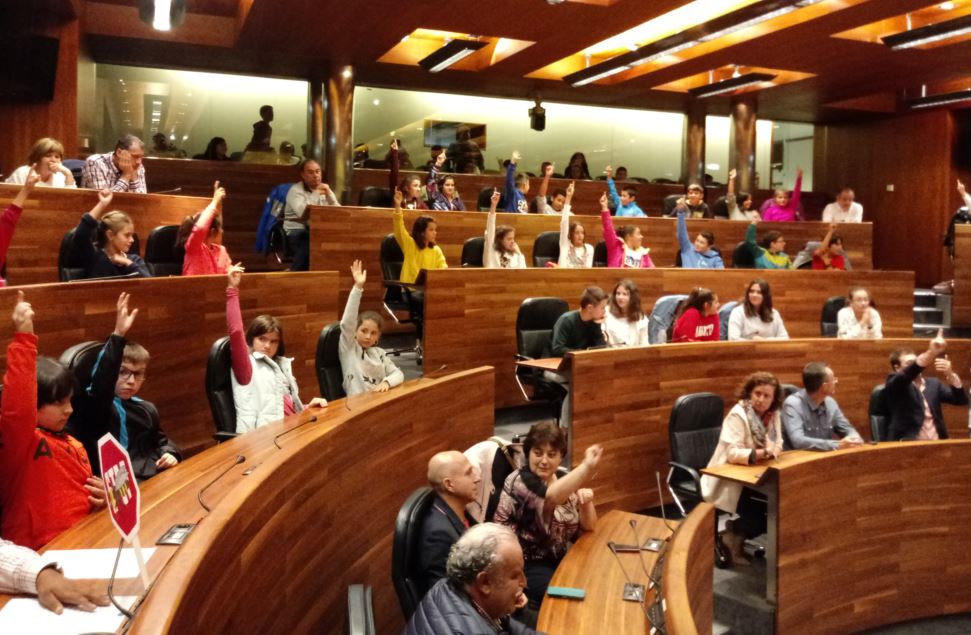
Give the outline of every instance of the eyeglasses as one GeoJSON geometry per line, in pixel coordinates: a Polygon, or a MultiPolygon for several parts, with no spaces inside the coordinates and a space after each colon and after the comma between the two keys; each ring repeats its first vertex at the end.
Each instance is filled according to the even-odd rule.
{"type": "Polygon", "coordinates": [[[143,381],[146,377],[145,371],[134,371],[128,368],[122,367],[119,371],[119,377],[124,380],[132,378],[136,381],[143,381]]]}

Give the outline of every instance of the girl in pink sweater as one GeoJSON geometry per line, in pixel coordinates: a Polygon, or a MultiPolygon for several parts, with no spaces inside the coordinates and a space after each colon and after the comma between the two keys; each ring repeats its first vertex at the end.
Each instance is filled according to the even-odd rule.
{"type": "Polygon", "coordinates": [[[607,266],[614,268],[653,268],[654,265],[649,255],[649,249],[642,246],[643,236],[639,227],[631,225],[623,225],[619,230],[615,231],[607,203],[608,199],[605,192],[600,199],[604,240],[607,248],[607,266]]]}
{"type": "Polygon", "coordinates": [[[212,201],[203,211],[193,216],[186,217],[179,230],[177,245],[183,246],[185,251],[182,275],[187,276],[193,275],[226,274],[232,261],[222,243],[223,230],[221,219],[217,212],[226,193],[216,180],[212,201]]]}
{"type": "Polygon", "coordinates": [[[794,189],[791,196],[785,190],[780,188],[775,190],[774,197],[768,201],[763,205],[762,216],[762,221],[793,221],[800,218],[799,208],[801,195],[801,184],[803,171],[800,167],[797,171],[797,176],[794,189]]]}

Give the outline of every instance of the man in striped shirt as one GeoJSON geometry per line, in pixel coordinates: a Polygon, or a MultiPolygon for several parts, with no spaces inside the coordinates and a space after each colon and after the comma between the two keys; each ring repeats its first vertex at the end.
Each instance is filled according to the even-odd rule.
{"type": "Polygon", "coordinates": [[[106,189],[118,192],[128,192],[147,193],[144,168],[142,164],[145,154],[144,143],[138,137],[129,134],[120,138],[113,152],[93,155],[86,159],[82,172],[82,187],[99,190],[106,189]]]}
{"type": "Polygon", "coordinates": [[[0,593],[17,593],[36,594],[42,606],[58,614],[62,613],[64,604],[71,605],[86,611],[92,611],[96,606],[108,606],[108,598],[103,590],[95,590],[95,586],[66,578],[56,565],[31,550],[0,538],[0,593]]]}

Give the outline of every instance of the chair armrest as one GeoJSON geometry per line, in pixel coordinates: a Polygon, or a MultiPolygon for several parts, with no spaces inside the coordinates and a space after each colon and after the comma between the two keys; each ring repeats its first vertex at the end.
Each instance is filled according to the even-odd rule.
{"type": "Polygon", "coordinates": [[[229,440],[238,436],[241,433],[220,431],[214,434],[213,437],[217,443],[221,443],[229,440]]]}
{"type": "Polygon", "coordinates": [[[391,287],[400,288],[406,291],[412,291],[420,288],[420,287],[410,283],[405,283],[401,281],[393,280],[384,280],[383,283],[385,287],[391,287]]]}
{"type": "Polygon", "coordinates": [[[683,464],[672,461],[668,462],[672,468],[686,472],[694,482],[698,492],[701,493],[700,474],[698,471],[691,467],[683,464]]]}

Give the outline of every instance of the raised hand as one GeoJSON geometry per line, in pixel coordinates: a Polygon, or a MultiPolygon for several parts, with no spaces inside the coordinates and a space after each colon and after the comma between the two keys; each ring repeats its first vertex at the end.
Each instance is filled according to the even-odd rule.
{"type": "Polygon", "coordinates": [[[511,162],[514,164],[518,164],[518,163],[521,159],[521,155],[519,151],[517,150],[513,150],[511,158],[511,162]]]}
{"type": "Polygon", "coordinates": [[[393,198],[396,210],[401,210],[401,204],[403,200],[403,194],[399,188],[395,188],[393,198]]]}
{"type": "Polygon", "coordinates": [[[398,141],[397,139],[393,139],[390,145],[390,149],[396,152],[399,148],[398,141]]]}
{"type": "Polygon", "coordinates": [[[138,309],[134,309],[133,311],[129,311],[128,305],[130,297],[129,293],[123,292],[118,297],[116,309],[116,322],[114,332],[116,336],[124,337],[132,325],[138,313],[138,309]]]}
{"type": "Polygon", "coordinates": [[[568,185],[566,189],[566,196],[567,200],[571,200],[575,190],[575,182],[571,181],[568,185]]]}
{"type": "Polygon", "coordinates": [[[34,312],[30,303],[25,301],[23,291],[18,290],[17,302],[12,313],[12,321],[17,332],[26,333],[34,333],[33,322],[34,312]]]}
{"type": "Polygon", "coordinates": [[[604,174],[608,177],[606,178],[611,178],[613,173],[613,170],[611,165],[607,165],[604,170],[604,174]]]}
{"type": "Polygon", "coordinates": [[[245,270],[240,261],[235,264],[231,264],[227,271],[228,285],[231,288],[238,288],[243,274],[245,270]]]}
{"type": "Polygon", "coordinates": [[[437,156],[435,160],[435,164],[437,168],[441,168],[444,163],[446,159],[446,155],[444,151],[437,156]]]}
{"type": "Polygon", "coordinates": [[[728,176],[729,180],[734,180],[737,176],[737,172],[735,168],[729,170],[728,176]]]}
{"type": "Polygon", "coordinates": [[[966,189],[964,184],[959,180],[957,180],[957,189],[960,195],[963,197],[966,195],[966,189]]]}
{"type": "Polygon", "coordinates": [[[595,470],[603,454],[603,449],[601,445],[595,444],[586,449],[583,461],[583,464],[587,466],[591,470],[595,470]]]}
{"type": "Polygon", "coordinates": [[[554,171],[554,165],[551,163],[544,168],[544,177],[548,178],[551,177],[554,171]]]}
{"type": "Polygon", "coordinates": [[[943,330],[941,327],[935,337],[929,342],[930,351],[935,355],[942,353],[947,349],[947,343],[943,336],[943,330]]]}
{"type": "Polygon", "coordinates": [[[803,170],[800,166],[799,168],[797,168],[796,174],[797,178],[801,178],[803,175],[803,170]]]}
{"type": "Polygon", "coordinates": [[[609,210],[608,203],[608,197],[605,191],[601,196],[599,200],[601,208],[601,211],[605,211],[609,210]]]}
{"type": "Polygon", "coordinates": [[[494,211],[496,210],[501,198],[501,195],[498,189],[494,188],[493,193],[490,198],[491,210],[494,211]]]}
{"type": "Polygon", "coordinates": [[[95,205],[88,213],[96,220],[100,220],[100,218],[110,204],[113,198],[113,192],[106,188],[98,191],[98,201],[95,205]]]}
{"type": "Polygon", "coordinates": [[[220,187],[220,181],[214,181],[212,203],[219,205],[226,196],[226,192],[224,188],[220,187]]]}
{"type": "Polygon", "coordinates": [[[24,184],[24,188],[30,191],[36,184],[42,180],[40,175],[38,172],[38,163],[33,163],[30,168],[24,184]]]}
{"type": "Polygon", "coordinates": [[[362,288],[365,286],[366,278],[366,272],[363,268],[361,260],[354,260],[350,268],[351,273],[355,284],[358,288],[362,288]]]}

